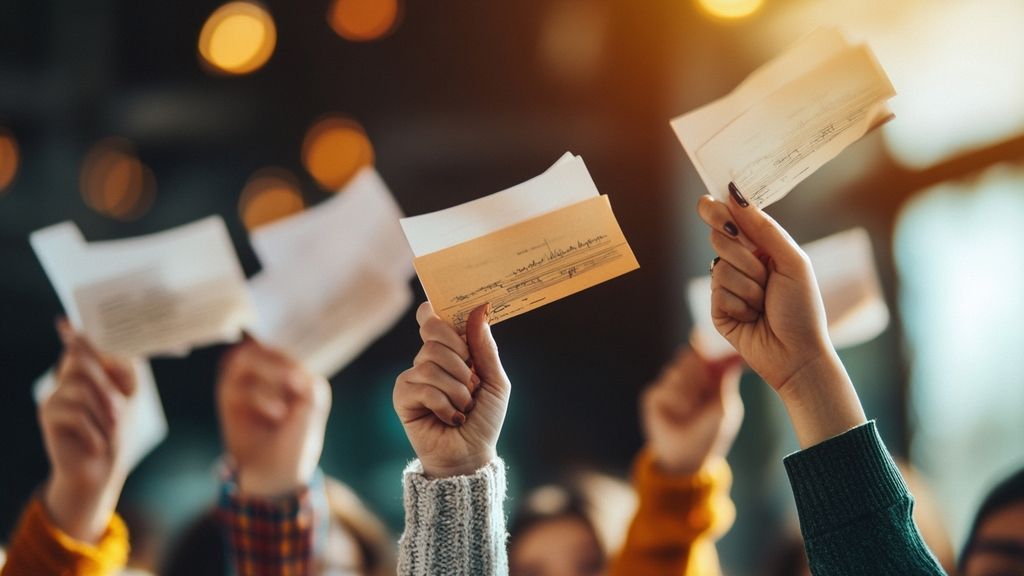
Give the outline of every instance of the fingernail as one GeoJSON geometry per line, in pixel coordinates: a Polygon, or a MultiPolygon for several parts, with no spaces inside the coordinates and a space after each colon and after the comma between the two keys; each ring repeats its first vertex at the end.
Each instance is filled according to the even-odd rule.
{"type": "Polygon", "coordinates": [[[728,186],[729,191],[732,197],[739,206],[745,208],[750,204],[746,199],[740,192],[734,183],[730,182],[728,186]]]}
{"type": "Polygon", "coordinates": [[[467,413],[472,411],[475,407],[476,403],[475,399],[471,399],[469,403],[465,408],[465,412],[467,413]]]}
{"type": "Polygon", "coordinates": [[[457,411],[453,418],[453,422],[456,427],[460,427],[464,424],[466,419],[465,415],[457,411]]]}
{"type": "Polygon", "coordinates": [[[727,233],[732,236],[737,236],[739,231],[735,224],[730,221],[728,221],[724,224],[724,228],[727,233]]]}
{"type": "Polygon", "coordinates": [[[484,314],[486,319],[488,323],[490,323],[492,311],[494,311],[490,302],[487,302],[484,314]]]}
{"type": "Polygon", "coordinates": [[[720,259],[721,258],[716,256],[712,261],[710,265],[709,272],[709,274],[713,274],[714,267],[715,267],[720,260],[720,259]]]}
{"type": "Polygon", "coordinates": [[[471,376],[471,381],[474,387],[476,387],[480,385],[481,381],[478,375],[474,373],[471,376]]]}

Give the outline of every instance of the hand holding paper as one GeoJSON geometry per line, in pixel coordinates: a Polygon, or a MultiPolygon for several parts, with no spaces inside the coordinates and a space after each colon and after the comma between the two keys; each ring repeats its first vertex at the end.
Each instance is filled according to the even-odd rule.
{"type": "Polygon", "coordinates": [[[607,196],[599,195],[581,159],[567,154],[542,175],[510,189],[458,206],[430,214],[402,219],[402,225],[415,255],[414,265],[435,313],[463,332],[470,312],[483,303],[491,303],[490,324],[496,323],[580,291],[640,267],[613,215],[607,196]]]}
{"type": "MultiPolygon", "coordinates": [[[[882,294],[869,235],[863,228],[854,228],[807,244],[803,247],[811,262],[824,304],[830,339],[836,348],[852,347],[877,337],[888,326],[889,312],[882,294]]],[[[688,300],[694,323],[691,339],[707,358],[722,358],[735,354],[734,347],[716,331],[711,315],[711,276],[692,279],[688,287],[688,300]]]]}
{"type": "Polygon", "coordinates": [[[886,103],[896,92],[867,45],[850,45],[837,29],[825,28],[808,35],[783,54],[754,72],[729,95],[677,118],[670,123],[712,196],[723,201],[727,200],[729,183],[733,183],[747,199],[762,208],[784,197],[792,188],[869,131],[893,117],[886,103]]]}

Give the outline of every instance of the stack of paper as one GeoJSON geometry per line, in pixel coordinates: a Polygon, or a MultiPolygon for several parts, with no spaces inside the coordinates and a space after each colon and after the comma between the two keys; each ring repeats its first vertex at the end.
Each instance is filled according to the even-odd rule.
{"type": "Polygon", "coordinates": [[[892,118],[887,102],[896,92],[868,45],[850,45],[837,29],[819,29],[800,41],[783,54],[754,72],[729,95],[672,120],[671,124],[712,196],[724,202],[728,197],[728,187],[731,181],[746,198],[762,208],[782,198],[796,185],[869,131],[892,118]]]}
{"type": "MultiPolygon", "coordinates": [[[[833,345],[839,348],[851,347],[873,339],[885,330],[889,321],[889,312],[882,294],[869,235],[863,228],[854,228],[807,244],[804,249],[811,261],[825,306],[829,332],[833,345]]],[[[704,355],[713,359],[735,354],[734,348],[715,328],[711,314],[711,276],[691,280],[688,289],[689,305],[695,324],[690,338],[704,355]]]]}
{"type": "Polygon", "coordinates": [[[549,169],[535,178],[509,189],[470,202],[433,213],[402,219],[401,224],[415,257],[414,266],[434,311],[462,332],[470,312],[481,304],[491,303],[491,324],[523,313],[631,271],[639,266],[613,214],[607,197],[599,194],[581,158],[567,153],[549,169]]]}
{"type": "Polygon", "coordinates": [[[263,271],[251,279],[249,284],[258,314],[252,333],[263,341],[288,353],[314,372],[329,376],[341,369],[397,322],[412,302],[412,293],[408,283],[412,276],[411,255],[404,241],[398,222],[402,214],[386,185],[375,170],[366,168],[331,198],[305,211],[254,230],[249,238],[263,265],[263,271]]]}
{"type": "Polygon", "coordinates": [[[252,320],[252,313],[243,273],[223,221],[218,217],[211,217],[159,233],[127,239],[87,243],[73,222],[65,222],[34,232],[29,238],[72,324],[87,335],[101,351],[124,357],[147,357],[159,355],[185,355],[193,348],[238,339],[242,328],[252,320]]]}

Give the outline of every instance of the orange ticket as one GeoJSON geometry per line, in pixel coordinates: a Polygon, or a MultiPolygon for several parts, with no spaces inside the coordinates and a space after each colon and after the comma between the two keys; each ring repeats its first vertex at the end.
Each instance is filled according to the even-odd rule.
{"type": "Polygon", "coordinates": [[[639,268],[638,263],[614,216],[607,196],[600,195],[429,254],[417,257],[414,265],[428,298],[437,314],[463,332],[470,312],[481,304],[490,303],[493,309],[489,321],[493,324],[529,311],[639,268]]]}

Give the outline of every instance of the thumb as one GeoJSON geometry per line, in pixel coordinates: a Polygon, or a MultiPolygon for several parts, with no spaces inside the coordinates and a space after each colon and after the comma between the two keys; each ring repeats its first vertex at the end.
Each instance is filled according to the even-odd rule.
{"type": "Polygon", "coordinates": [[[747,201],[733,183],[729,184],[731,200],[728,204],[728,208],[736,223],[745,235],[756,245],[758,249],[773,260],[778,266],[785,268],[802,265],[804,258],[803,252],[785,229],[759,207],[747,201]]]}
{"type": "Polygon", "coordinates": [[[474,368],[481,380],[491,384],[505,381],[504,371],[501,365],[497,347],[491,332],[488,319],[491,308],[489,303],[477,307],[471,313],[467,321],[466,330],[467,342],[474,368]]]}

